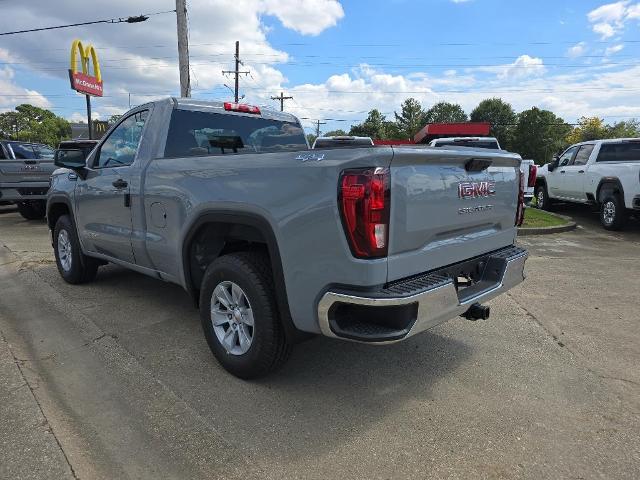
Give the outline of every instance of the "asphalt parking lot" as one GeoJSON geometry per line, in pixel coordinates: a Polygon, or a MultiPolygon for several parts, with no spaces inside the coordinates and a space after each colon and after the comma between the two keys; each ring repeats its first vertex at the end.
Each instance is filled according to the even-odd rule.
{"type": "Polygon", "coordinates": [[[523,238],[521,244],[530,250],[527,282],[492,302],[492,319],[474,323],[459,318],[401,344],[379,348],[317,338],[298,346],[286,367],[275,375],[257,382],[242,382],[223,371],[211,356],[201,331],[197,312],[182,289],[113,266],[103,267],[92,285],[69,286],[58,277],[45,224],[25,221],[9,207],[0,207],[0,377],[0,424],[0,478],[311,478],[315,479],[460,478],[640,478],[640,221],[633,221],[624,233],[602,231],[595,214],[574,207],[563,210],[576,219],[580,227],[569,233],[523,238]]]}

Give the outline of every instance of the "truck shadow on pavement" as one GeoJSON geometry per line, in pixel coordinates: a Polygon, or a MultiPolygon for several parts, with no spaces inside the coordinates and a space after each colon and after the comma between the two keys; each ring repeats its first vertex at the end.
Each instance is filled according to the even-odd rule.
{"type": "Polygon", "coordinates": [[[181,288],[115,266],[101,267],[96,282],[81,287],[82,293],[58,279],[56,287],[77,299],[94,322],[108,334],[117,336],[117,340],[147,369],[208,421],[230,442],[279,462],[288,459],[335,450],[336,444],[356,441],[373,425],[398,412],[403,421],[411,421],[416,402],[428,402],[435,383],[448,377],[471,356],[471,348],[465,342],[442,334],[450,330],[439,328],[438,333],[426,332],[399,344],[378,347],[316,337],[296,346],[288,363],[278,372],[258,381],[241,381],[222,369],[210,352],[203,335],[198,313],[188,295],[181,288]]]}

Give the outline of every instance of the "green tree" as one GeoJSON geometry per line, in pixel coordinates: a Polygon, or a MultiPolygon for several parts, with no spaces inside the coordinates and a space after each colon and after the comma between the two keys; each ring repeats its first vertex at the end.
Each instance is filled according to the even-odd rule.
{"type": "Polygon", "coordinates": [[[412,138],[424,125],[424,121],[425,113],[419,101],[414,98],[408,98],[401,104],[401,113],[394,112],[395,117],[395,121],[402,137],[407,138],[412,138]]]}
{"type": "Polygon", "coordinates": [[[57,116],[51,111],[27,104],[22,104],[15,107],[15,111],[7,112],[0,114],[0,135],[11,139],[43,143],[56,148],[61,140],[70,138],[71,132],[71,127],[68,121],[62,118],[57,116]]]}
{"type": "Polygon", "coordinates": [[[306,137],[308,142],[310,146],[312,146],[317,137],[315,134],[307,134],[306,137]]]}
{"type": "Polygon", "coordinates": [[[386,123],[386,117],[376,109],[372,109],[363,123],[351,127],[349,134],[355,136],[368,136],[374,139],[382,139],[387,138],[387,132],[388,126],[386,123]]]}
{"type": "Polygon", "coordinates": [[[114,114],[110,116],[107,121],[108,125],[110,126],[118,122],[118,121],[122,116],[123,115],[114,114]]]}
{"type": "Polygon", "coordinates": [[[571,131],[571,126],[561,118],[556,116],[553,112],[535,107],[517,114],[517,124],[513,130],[510,149],[521,155],[523,159],[533,159],[537,164],[541,165],[550,161],[554,154],[566,146],[566,137],[571,131]]]}
{"type": "Polygon", "coordinates": [[[344,136],[348,135],[347,132],[341,129],[335,129],[337,130],[330,131],[326,133],[323,134],[323,136],[328,136],[326,137],[333,136],[344,136]]]}
{"type": "Polygon", "coordinates": [[[468,117],[460,105],[447,102],[440,102],[435,104],[429,109],[425,113],[423,120],[423,124],[432,123],[459,123],[468,121],[468,117]]]}
{"type": "Polygon", "coordinates": [[[471,113],[470,118],[472,122],[487,122],[491,123],[491,132],[493,136],[497,138],[503,148],[511,148],[511,133],[516,122],[516,113],[510,104],[505,102],[499,98],[484,99],[471,113]]]}
{"type": "Polygon", "coordinates": [[[604,120],[597,117],[581,117],[578,122],[578,124],[568,135],[566,140],[570,144],[586,141],[607,138],[608,134],[607,126],[604,124],[604,120]]]}
{"type": "Polygon", "coordinates": [[[622,121],[615,123],[612,125],[607,125],[606,130],[607,138],[636,138],[640,137],[640,122],[636,119],[632,119],[627,121],[622,121]]]}

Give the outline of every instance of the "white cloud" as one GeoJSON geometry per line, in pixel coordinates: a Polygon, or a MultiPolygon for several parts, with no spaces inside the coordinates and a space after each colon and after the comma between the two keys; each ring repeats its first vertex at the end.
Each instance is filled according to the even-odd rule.
{"type": "Polygon", "coordinates": [[[344,12],[340,3],[336,0],[264,0],[264,12],[277,17],[285,27],[307,35],[317,35],[326,29],[335,26],[339,20],[343,18],[344,12]]]}
{"type": "Polygon", "coordinates": [[[579,42],[579,43],[571,47],[567,50],[567,54],[570,58],[574,58],[582,56],[586,52],[587,46],[585,42],[579,42]]]}
{"type": "Polygon", "coordinates": [[[603,5],[589,12],[587,16],[594,32],[600,35],[602,39],[606,39],[610,38],[624,30],[627,21],[636,19],[640,19],[640,3],[631,4],[631,0],[623,0],[603,5]]]}
{"type": "Polygon", "coordinates": [[[624,44],[618,44],[612,46],[605,49],[605,55],[608,56],[612,55],[619,52],[623,50],[625,46],[624,44]]]}
{"type": "MultiPolygon", "coordinates": [[[[0,69],[0,92],[3,92],[0,96],[0,112],[11,110],[18,104],[27,103],[44,108],[50,108],[52,105],[50,101],[37,91],[21,87],[16,82],[14,70],[7,66],[0,69]]],[[[3,52],[0,48],[0,58],[4,59],[9,57],[2,55],[3,52]]]]}

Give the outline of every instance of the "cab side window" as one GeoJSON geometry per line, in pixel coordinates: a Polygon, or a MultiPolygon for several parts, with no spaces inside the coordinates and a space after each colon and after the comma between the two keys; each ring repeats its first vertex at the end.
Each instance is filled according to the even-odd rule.
{"type": "Polygon", "coordinates": [[[581,146],[574,160],[573,165],[585,165],[588,161],[595,146],[591,144],[581,146]]]}
{"type": "Polygon", "coordinates": [[[144,110],[128,117],[117,126],[102,145],[94,164],[94,168],[106,168],[131,165],[135,159],[148,111],[144,110]]]}
{"type": "Polygon", "coordinates": [[[574,155],[578,148],[579,147],[572,147],[567,150],[560,156],[558,166],[560,167],[567,166],[571,161],[574,155]]]}

